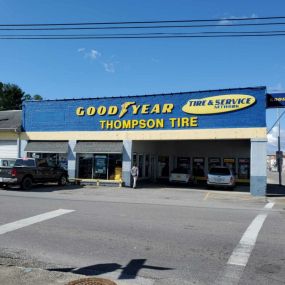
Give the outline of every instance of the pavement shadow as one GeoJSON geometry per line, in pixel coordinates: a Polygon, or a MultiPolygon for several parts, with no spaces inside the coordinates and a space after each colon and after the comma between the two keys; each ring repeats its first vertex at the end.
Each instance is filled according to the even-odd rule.
{"type": "Polygon", "coordinates": [[[240,183],[238,183],[234,189],[229,189],[225,187],[215,187],[209,188],[207,185],[206,181],[198,181],[198,183],[185,184],[181,183],[170,183],[166,181],[162,181],[154,183],[142,181],[142,182],[139,181],[136,188],[139,189],[149,189],[147,188],[154,189],[166,189],[164,188],[173,189],[178,189],[176,188],[188,190],[186,189],[193,190],[205,190],[205,192],[211,191],[212,190],[224,192],[224,191],[229,192],[238,192],[249,193],[250,189],[249,185],[240,183]]]}
{"type": "Polygon", "coordinates": [[[64,186],[58,186],[57,184],[53,184],[52,183],[48,184],[40,184],[34,185],[31,189],[27,190],[24,190],[22,189],[18,186],[11,186],[7,188],[6,186],[5,190],[8,191],[27,192],[43,193],[50,192],[55,192],[65,190],[74,190],[84,188],[84,186],[80,185],[75,185],[71,184],[64,186]]]}
{"type": "Polygon", "coordinates": [[[285,197],[285,187],[284,185],[272,184],[267,184],[267,195],[265,196],[270,197],[285,197]]]}
{"type": "Polygon", "coordinates": [[[132,259],[125,267],[117,263],[111,263],[99,264],[78,268],[52,268],[48,269],[49,271],[64,272],[71,272],[77,274],[88,276],[93,276],[100,275],[112,272],[119,270],[121,271],[120,275],[118,279],[122,280],[131,279],[135,279],[141,269],[162,270],[173,270],[173,268],[162,267],[147,265],[145,263],[147,259],[132,259]]]}

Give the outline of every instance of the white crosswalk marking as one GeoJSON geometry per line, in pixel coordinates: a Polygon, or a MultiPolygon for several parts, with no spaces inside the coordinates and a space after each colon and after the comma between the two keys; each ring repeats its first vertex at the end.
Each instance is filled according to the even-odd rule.
{"type": "MultiPolygon", "coordinates": [[[[223,274],[219,276],[215,283],[215,284],[220,285],[235,285],[239,284],[239,281],[247,264],[251,254],[254,248],[258,235],[269,213],[262,213],[257,215],[245,232],[242,237],[239,243],[234,250],[228,261],[223,274]]],[[[264,209],[272,209],[275,203],[270,202],[265,205],[264,209]]]]}
{"type": "Polygon", "coordinates": [[[28,218],[19,220],[11,223],[5,224],[0,226],[0,235],[16,230],[22,228],[29,226],[33,224],[37,223],[54,218],[65,214],[73,212],[75,210],[59,209],[57,210],[45,213],[28,218]]]}

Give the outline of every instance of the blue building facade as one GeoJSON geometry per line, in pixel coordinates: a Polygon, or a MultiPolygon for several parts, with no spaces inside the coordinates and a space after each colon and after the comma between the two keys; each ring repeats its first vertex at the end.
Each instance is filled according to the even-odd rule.
{"type": "Polygon", "coordinates": [[[262,87],[232,89],[137,96],[59,100],[29,101],[23,103],[23,137],[27,142],[27,147],[22,150],[34,155],[56,153],[56,144],[61,150],[61,155],[57,155],[57,160],[65,164],[69,171],[71,177],[95,179],[100,178],[112,180],[121,177],[127,187],[131,184],[130,175],[130,168],[133,163],[138,163],[141,168],[142,178],[154,180],[161,178],[166,178],[173,168],[182,161],[189,161],[189,168],[193,168],[199,159],[204,166],[205,177],[211,163],[216,159],[222,165],[231,164],[240,180],[246,180],[250,181],[252,195],[264,195],[266,187],[266,88],[262,87]],[[54,147],[49,150],[45,149],[41,150],[41,143],[50,142],[54,147]],[[162,176],[162,166],[168,165],[162,176]],[[179,150],[175,152],[174,141],[179,150]],[[66,155],[62,144],[66,144],[66,155]],[[240,170],[245,168],[243,176],[240,170]],[[163,146],[169,146],[162,151],[163,146]],[[260,164],[260,154],[263,160],[260,164]],[[201,150],[199,146],[204,145],[201,150]]]}

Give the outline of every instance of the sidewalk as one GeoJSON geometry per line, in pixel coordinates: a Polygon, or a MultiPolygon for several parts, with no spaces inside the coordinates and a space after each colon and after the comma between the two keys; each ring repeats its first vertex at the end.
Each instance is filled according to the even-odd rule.
{"type": "Polygon", "coordinates": [[[64,187],[46,185],[39,188],[34,188],[28,192],[24,192],[18,189],[12,189],[5,191],[0,191],[0,195],[4,195],[26,197],[73,200],[80,201],[119,203],[127,203],[172,206],[199,207],[228,208],[251,209],[258,209],[267,202],[267,197],[255,197],[250,194],[247,187],[239,186],[234,191],[224,190],[212,190],[183,187],[161,187],[157,186],[151,187],[145,187],[141,186],[136,189],[125,187],[91,186],[79,186],[71,185],[64,187]]]}

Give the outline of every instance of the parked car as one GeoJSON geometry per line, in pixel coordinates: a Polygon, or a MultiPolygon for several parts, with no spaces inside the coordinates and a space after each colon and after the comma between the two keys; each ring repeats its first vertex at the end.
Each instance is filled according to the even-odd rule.
{"type": "Polygon", "coordinates": [[[6,183],[10,181],[11,171],[11,170],[15,163],[16,159],[12,158],[1,158],[0,161],[0,187],[3,187],[6,183]]]}
{"type": "Polygon", "coordinates": [[[68,181],[68,172],[59,166],[55,165],[44,159],[26,158],[17,158],[14,165],[10,170],[6,172],[0,172],[0,181],[2,180],[4,185],[20,185],[22,189],[27,190],[31,188],[35,183],[39,183],[56,182],[60,185],[65,185],[68,181]]]}
{"type": "Polygon", "coordinates": [[[208,174],[207,183],[208,186],[223,186],[231,188],[234,188],[235,186],[235,177],[232,171],[232,170],[227,167],[214,167],[212,168],[211,168],[208,174]]]}
{"type": "Polygon", "coordinates": [[[169,182],[172,183],[188,183],[192,182],[192,176],[189,169],[180,167],[179,168],[175,168],[171,173],[169,178],[169,182]]]}

